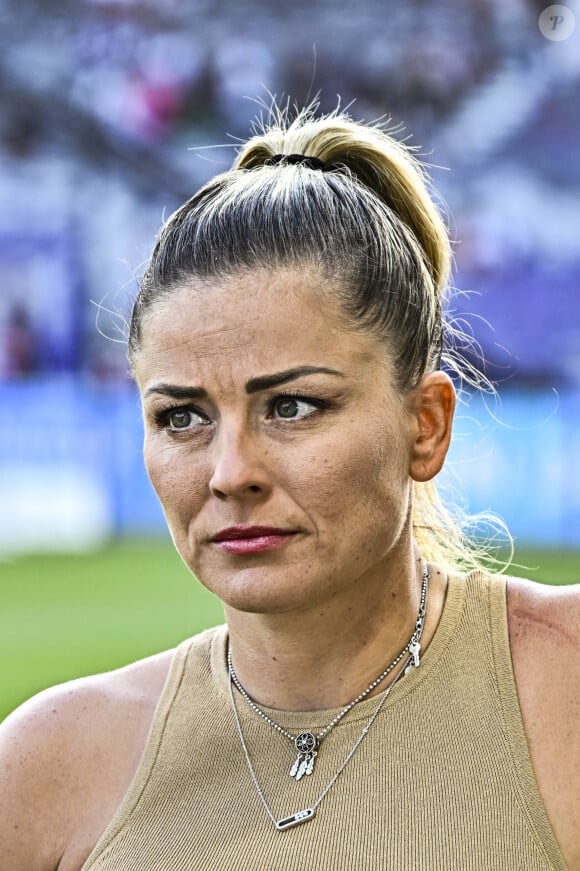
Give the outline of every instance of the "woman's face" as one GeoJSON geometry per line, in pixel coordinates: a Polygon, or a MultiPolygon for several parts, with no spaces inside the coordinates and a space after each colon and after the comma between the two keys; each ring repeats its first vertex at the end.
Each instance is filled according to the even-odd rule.
{"type": "Polygon", "coordinates": [[[417,423],[393,383],[391,367],[383,344],[346,325],[328,283],[309,268],[254,272],[203,282],[196,280],[159,300],[147,314],[142,325],[142,343],[133,363],[142,398],[145,424],[144,456],[148,473],[162,504],[175,545],[192,572],[229,607],[248,612],[279,613],[320,605],[337,593],[357,594],[362,583],[384,583],[409,524],[410,456],[417,423]],[[245,528],[257,526],[278,529],[279,536],[245,528]],[[220,531],[230,539],[214,540],[220,531]]]}

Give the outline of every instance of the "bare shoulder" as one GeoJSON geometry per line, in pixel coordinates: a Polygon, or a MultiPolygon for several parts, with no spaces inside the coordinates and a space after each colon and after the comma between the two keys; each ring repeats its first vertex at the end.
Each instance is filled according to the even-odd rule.
{"type": "Polygon", "coordinates": [[[549,733],[567,739],[566,746],[570,750],[575,743],[580,755],[580,731],[577,727],[580,710],[580,585],[553,587],[511,577],[508,581],[508,617],[511,649],[518,692],[526,724],[538,728],[544,726],[549,733]]]}
{"type": "Polygon", "coordinates": [[[544,678],[556,683],[561,691],[567,686],[574,687],[580,679],[580,585],[554,587],[518,578],[508,578],[508,615],[512,655],[522,678],[529,674],[536,682],[544,678]]]}
{"type": "Polygon", "coordinates": [[[129,785],[141,757],[153,715],[168,673],[174,651],[168,651],[114,671],[76,680],[48,689],[29,700],[6,719],[0,728],[0,871],[17,868],[23,871],[67,871],[79,868],[113,815],[129,785]]]}
{"type": "Polygon", "coordinates": [[[513,666],[524,725],[539,787],[553,828],[570,867],[580,869],[580,707],[580,585],[552,587],[511,577],[508,581],[508,618],[513,666]]]}

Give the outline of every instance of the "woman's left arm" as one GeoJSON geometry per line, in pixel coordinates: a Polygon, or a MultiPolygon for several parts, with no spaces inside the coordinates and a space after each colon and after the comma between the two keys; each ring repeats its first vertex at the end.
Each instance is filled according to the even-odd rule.
{"type": "Polygon", "coordinates": [[[580,585],[567,587],[552,587],[511,577],[508,581],[508,618],[513,665],[524,726],[540,792],[551,824],[570,871],[580,871],[580,585]]]}

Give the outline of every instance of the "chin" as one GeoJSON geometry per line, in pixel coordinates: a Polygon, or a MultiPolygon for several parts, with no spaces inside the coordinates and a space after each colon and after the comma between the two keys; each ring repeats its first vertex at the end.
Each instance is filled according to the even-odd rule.
{"type": "Polygon", "coordinates": [[[224,606],[240,612],[260,614],[280,614],[315,606],[319,598],[294,581],[287,569],[282,572],[282,576],[278,578],[271,568],[267,569],[255,567],[233,573],[209,583],[201,581],[209,590],[221,600],[224,606]]]}

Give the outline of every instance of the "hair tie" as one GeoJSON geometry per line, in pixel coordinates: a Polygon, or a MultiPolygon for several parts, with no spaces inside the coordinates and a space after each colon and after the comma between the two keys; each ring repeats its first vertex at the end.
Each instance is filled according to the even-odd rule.
{"type": "Polygon", "coordinates": [[[313,156],[308,156],[301,154],[277,154],[265,161],[264,165],[271,166],[280,165],[301,165],[310,169],[323,171],[327,168],[327,164],[318,158],[313,156]]]}

